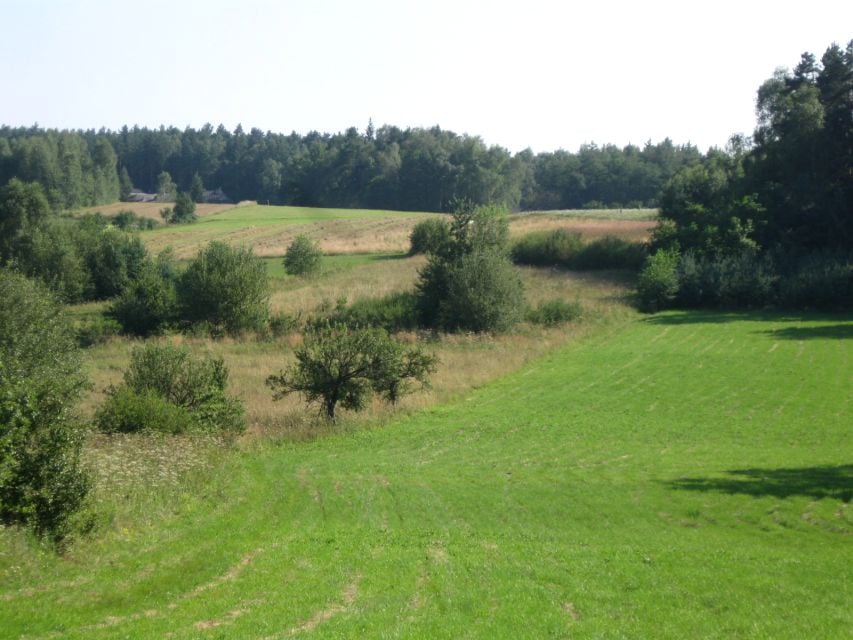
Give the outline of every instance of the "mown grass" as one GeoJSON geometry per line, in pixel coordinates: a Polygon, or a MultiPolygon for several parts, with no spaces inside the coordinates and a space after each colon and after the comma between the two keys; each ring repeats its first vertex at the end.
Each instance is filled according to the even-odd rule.
{"type": "Polygon", "coordinates": [[[267,257],[284,255],[286,248],[297,234],[304,233],[319,241],[323,253],[358,253],[397,252],[406,250],[401,245],[406,242],[412,226],[427,214],[394,211],[250,205],[231,209],[201,218],[193,224],[165,226],[142,234],[146,244],[154,253],[170,246],[180,258],[192,257],[206,242],[217,240],[254,247],[255,254],[267,257]]]}
{"type": "MultiPolygon", "coordinates": [[[[409,250],[409,236],[415,224],[426,217],[440,215],[435,213],[273,206],[249,204],[206,215],[193,224],[161,226],[141,234],[148,248],[156,253],[170,246],[180,259],[190,258],[209,241],[216,240],[253,247],[255,254],[266,257],[283,256],[287,247],[297,234],[305,234],[319,242],[322,252],[331,254],[403,253],[409,250]]],[[[580,233],[589,241],[607,235],[615,235],[633,241],[646,239],[655,222],[655,210],[604,210],[600,211],[566,211],[511,214],[510,229],[514,237],[533,231],[560,228],[580,233]]]]}
{"type": "Polygon", "coordinates": [[[392,420],[380,428],[346,431],[306,443],[256,441],[148,506],[146,513],[91,541],[79,543],[63,557],[35,553],[13,532],[2,532],[0,626],[5,637],[127,638],[446,637],[841,638],[850,630],[851,494],[851,320],[847,318],[743,314],[669,313],[629,323],[613,323],[451,403],[392,420]]]}

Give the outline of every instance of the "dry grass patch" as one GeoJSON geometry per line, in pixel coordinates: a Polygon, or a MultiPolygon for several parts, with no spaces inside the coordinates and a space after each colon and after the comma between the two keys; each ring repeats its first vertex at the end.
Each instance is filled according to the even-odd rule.
{"type": "MultiPolygon", "coordinates": [[[[102,205],[81,209],[76,213],[94,213],[99,212],[106,216],[112,216],[122,211],[131,211],[140,217],[162,221],[160,214],[161,209],[171,206],[175,203],[161,202],[118,202],[106,205],[102,205]]],[[[213,215],[240,206],[233,204],[216,204],[198,203],[196,207],[196,216],[203,217],[213,215]]]]}
{"type": "Polygon", "coordinates": [[[652,230],[658,223],[654,220],[626,220],[588,217],[587,218],[547,213],[515,214],[510,217],[510,232],[513,237],[519,237],[535,231],[549,231],[559,229],[581,234],[586,241],[591,241],[605,236],[615,236],[630,241],[643,242],[648,240],[652,230]]]}

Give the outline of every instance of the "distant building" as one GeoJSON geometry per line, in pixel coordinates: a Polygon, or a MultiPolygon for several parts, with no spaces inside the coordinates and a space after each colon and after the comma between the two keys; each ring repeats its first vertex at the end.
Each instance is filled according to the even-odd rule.
{"type": "Polygon", "coordinates": [[[214,204],[233,204],[233,201],[226,195],[220,187],[214,190],[204,190],[203,195],[202,202],[214,204]]]}
{"type": "Polygon", "coordinates": [[[146,193],[138,189],[132,189],[129,194],[126,200],[128,202],[152,202],[156,201],[157,194],[150,193],[146,193]]]}

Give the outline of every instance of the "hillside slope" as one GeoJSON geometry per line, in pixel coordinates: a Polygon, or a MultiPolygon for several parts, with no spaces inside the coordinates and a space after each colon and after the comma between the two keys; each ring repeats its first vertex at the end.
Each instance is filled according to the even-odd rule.
{"type": "Polygon", "coordinates": [[[263,447],[233,456],[208,481],[203,496],[184,494],[161,524],[77,549],[68,557],[14,570],[14,559],[1,556],[0,629],[3,637],[135,638],[442,637],[515,638],[572,637],[712,637],[837,638],[850,630],[851,583],[845,577],[853,557],[849,503],[853,489],[853,406],[853,319],[688,313],[660,315],[568,347],[449,406],[417,414],[382,428],[324,438],[313,443],[263,447]]]}

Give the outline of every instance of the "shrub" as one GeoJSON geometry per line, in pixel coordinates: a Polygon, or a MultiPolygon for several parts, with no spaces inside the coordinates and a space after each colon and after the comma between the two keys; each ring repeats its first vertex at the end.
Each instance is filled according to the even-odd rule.
{"type": "Polygon", "coordinates": [[[679,263],[679,256],[676,251],[661,249],[647,258],[644,266],[639,276],[637,287],[639,304],[641,309],[648,312],[654,312],[670,306],[677,294],[679,289],[678,267],[679,263]]]}
{"type": "Polygon", "coordinates": [[[175,405],[152,390],[146,390],[140,393],[124,386],[112,391],[107,400],[96,412],[95,421],[101,431],[108,433],[130,433],[147,431],[171,434],[183,433],[191,430],[194,426],[193,416],[186,408],[175,405]]]}
{"type": "Polygon", "coordinates": [[[427,253],[437,253],[450,239],[450,224],[443,218],[430,218],[418,222],[413,229],[410,235],[410,246],[409,255],[413,255],[427,253]]]}
{"type": "Polygon", "coordinates": [[[82,233],[93,233],[97,236],[91,241],[83,239],[83,252],[90,274],[93,286],[93,294],[96,299],[106,299],[119,295],[130,282],[137,278],[148,256],[146,248],[138,236],[128,234],[112,227],[103,227],[99,229],[81,229],[82,233]]]}
{"type": "Polygon", "coordinates": [[[132,210],[121,210],[112,218],[111,223],[116,227],[124,231],[129,232],[135,230],[151,230],[157,226],[157,222],[152,219],[139,216],[132,210]]]}
{"type": "Polygon", "coordinates": [[[583,247],[583,243],[580,234],[575,232],[569,232],[564,229],[558,229],[551,231],[533,232],[517,240],[512,248],[511,255],[515,263],[537,266],[571,266],[576,257],[583,247]]]}
{"type": "Polygon", "coordinates": [[[178,280],[177,287],[178,302],[182,318],[192,323],[207,322],[215,330],[235,334],[251,329],[262,330],[268,316],[269,287],[266,265],[252,253],[251,249],[232,248],[222,242],[211,242],[206,248],[202,249],[178,280]]]}
{"type": "Polygon", "coordinates": [[[415,296],[412,292],[395,292],[380,298],[366,298],[358,299],[349,306],[336,309],[328,318],[331,323],[345,325],[352,328],[361,327],[380,327],[390,332],[415,329],[418,325],[418,315],[415,296]]]}
{"type": "Polygon", "coordinates": [[[82,368],[81,358],[72,327],[51,295],[39,285],[21,276],[0,270],[0,377],[0,521],[6,524],[24,524],[32,527],[36,533],[59,542],[83,523],[76,518],[84,506],[91,482],[81,463],[80,457],[83,445],[83,431],[73,412],[73,408],[87,384],[82,368]]]}
{"type": "Polygon", "coordinates": [[[222,358],[193,359],[186,349],[167,345],[150,344],[132,351],[130,365],[124,376],[123,385],[110,391],[108,400],[98,413],[96,423],[101,430],[108,431],[140,429],[159,430],[174,433],[191,429],[239,431],[244,428],[242,403],[225,395],[228,377],[228,371],[222,358]],[[183,410],[189,417],[185,421],[178,412],[161,408],[163,402],[183,410]],[[143,420],[146,416],[152,419],[150,423],[143,420]],[[152,395],[160,401],[151,400],[152,395]]]}
{"type": "Polygon", "coordinates": [[[302,276],[309,276],[317,273],[320,267],[322,254],[317,243],[313,241],[307,235],[301,234],[296,236],[292,242],[288,247],[283,262],[285,270],[288,274],[302,276]]]}
{"type": "Polygon", "coordinates": [[[610,269],[622,269],[639,270],[643,265],[648,254],[645,245],[613,236],[604,236],[585,245],[578,251],[570,267],[581,270],[610,269]]]}
{"type": "Polygon", "coordinates": [[[584,245],[581,234],[561,229],[551,231],[533,232],[517,240],[512,249],[512,258],[515,263],[537,266],[559,266],[571,269],[587,270],[600,269],[640,269],[647,255],[646,249],[644,245],[612,236],[605,236],[584,245]]]}
{"type": "Polygon", "coordinates": [[[109,317],[97,316],[81,323],[77,328],[77,336],[78,344],[82,347],[87,347],[107,342],[112,337],[118,335],[121,331],[122,327],[117,321],[109,317]]]}
{"type": "Polygon", "coordinates": [[[372,393],[379,393],[392,404],[411,389],[409,380],[415,380],[426,386],[428,382],[428,374],[434,370],[435,358],[416,348],[408,349],[391,339],[386,331],[375,328],[350,329],[343,326],[328,325],[308,331],[304,344],[296,349],[296,363],[289,368],[267,378],[267,384],[273,391],[274,400],[293,392],[299,392],[310,402],[319,402],[326,417],[335,422],[338,404],[346,409],[358,411],[364,408],[372,393]]]}
{"type": "Polygon", "coordinates": [[[114,300],[107,311],[119,324],[125,333],[142,336],[159,333],[177,318],[177,299],[174,282],[164,275],[162,269],[149,260],[141,270],[137,278],[128,284],[119,297],[114,300]]]}
{"type": "Polygon", "coordinates": [[[774,303],[777,277],[774,266],[769,257],[758,257],[751,251],[742,251],[734,254],[700,257],[692,251],[688,251],[680,260],[678,272],[680,288],[677,297],[678,305],[690,307],[710,307],[743,308],[765,306],[774,303]]]}
{"type": "Polygon", "coordinates": [[[195,222],[197,218],[195,212],[196,208],[196,204],[188,193],[184,192],[178,192],[176,198],[174,207],[172,208],[171,215],[169,222],[175,224],[183,224],[195,222]]]}
{"type": "Polygon", "coordinates": [[[451,330],[504,332],[508,330],[524,316],[523,286],[520,277],[508,259],[495,251],[484,250],[467,254],[451,266],[448,272],[447,296],[439,305],[439,322],[442,328],[451,330]]]}
{"type": "Polygon", "coordinates": [[[798,309],[809,308],[825,310],[843,310],[853,308],[853,261],[847,256],[828,253],[818,253],[802,257],[792,266],[782,278],[779,289],[780,302],[785,306],[798,309]]]}
{"type": "Polygon", "coordinates": [[[299,315],[295,315],[284,313],[278,313],[270,317],[268,322],[269,332],[272,336],[277,337],[288,335],[297,332],[301,326],[301,319],[299,315]]]}
{"type": "Polygon", "coordinates": [[[547,326],[553,326],[575,320],[581,316],[582,310],[580,303],[576,302],[571,303],[557,299],[540,303],[535,309],[529,309],[527,313],[527,320],[532,323],[547,326]]]}
{"type": "Polygon", "coordinates": [[[65,303],[76,303],[92,297],[93,287],[90,271],[79,248],[75,243],[73,235],[69,233],[69,225],[53,221],[31,231],[27,239],[22,239],[19,245],[20,254],[16,259],[16,263],[24,274],[42,281],[65,303]]]}
{"type": "Polygon", "coordinates": [[[496,207],[474,207],[464,206],[454,213],[448,241],[429,257],[428,263],[420,272],[415,294],[416,306],[421,323],[427,326],[450,330],[487,331],[506,331],[524,315],[522,282],[507,257],[508,225],[505,213],[496,207]]]}

